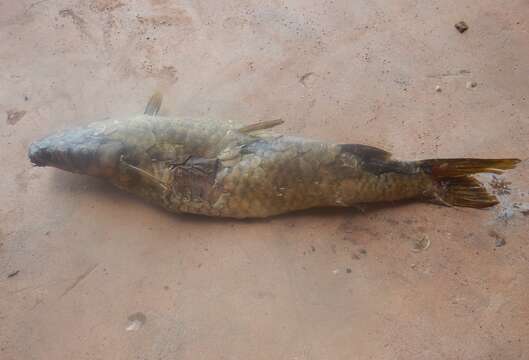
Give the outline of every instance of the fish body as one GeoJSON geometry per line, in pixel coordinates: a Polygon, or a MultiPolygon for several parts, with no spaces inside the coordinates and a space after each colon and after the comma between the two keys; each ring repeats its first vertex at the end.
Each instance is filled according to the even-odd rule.
{"type": "Polygon", "coordinates": [[[282,121],[262,122],[246,126],[227,121],[214,121],[156,116],[162,100],[158,94],[151,99],[144,114],[128,118],[96,122],[82,128],[72,129],[45,138],[32,144],[29,150],[29,158],[36,166],[52,166],[70,171],[104,178],[119,188],[160,205],[172,212],[201,214],[211,216],[239,218],[261,218],[313,207],[348,207],[356,204],[407,199],[424,199],[457,206],[486,207],[497,203],[495,197],[491,195],[470,175],[479,172],[500,172],[514,167],[518,159],[439,159],[405,162],[390,159],[392,155],[383,150],[360,144],[337,144],[280,135],[268,130],[282,121]]]}

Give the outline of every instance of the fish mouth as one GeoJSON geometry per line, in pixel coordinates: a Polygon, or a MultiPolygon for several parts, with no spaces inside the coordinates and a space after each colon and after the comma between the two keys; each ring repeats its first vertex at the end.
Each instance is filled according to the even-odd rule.
{"type": "Polygon", "coordinates": [[[29,159],[34,166],[42,167],[49,166],[76,173],[98,176],[108,176],[113,174],[118,167],[119,160],[124,151],[124,147],[122,143],[118,141],[110,139],[97,133],[92,129],[88,128],[78,128],[49,136],[33,143],[29,146],[28,153],[29,159]]]}
{"type": "Polygon", "coordinates": [[[28,152],[28,156],[32,164],[39,167],[47,166],[52,163],[52,155],[47,148],[44,148],[40,146],[39,147],[39,143],[32,143],[29,148],[28,152]]]}
{"type": "Polygon", "coordinates": [[[35,142],[30,145],[28,151],[28,156],[33,165],[41,167],[48,166],[58,167],[65,166],[68,159],[70,158],[65,155],[73,150],[71,145],[69,146],[66,142],[62,141],[61,137],[56,134],[35,142]]]}

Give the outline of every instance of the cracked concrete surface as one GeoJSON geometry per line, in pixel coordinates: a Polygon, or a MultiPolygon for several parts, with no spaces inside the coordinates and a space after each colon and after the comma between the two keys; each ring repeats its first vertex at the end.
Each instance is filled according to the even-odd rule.
{"type": "MultiPolygon", "coordinates": [[[[0,186],[0,359],[525,359],[529,357],[529,329],[528,162],[506,176],[510,191],[501,190],[501,206],[491,210],[453,209],[418,203],[375,207],[364,210],[310,211],[262,221],[230,221],[169,214],[96,180],[51,169],[32,168],[26,156],[28,143],[58,129],[142,111],[154,88],[163,89],[166,99],[161,112],[199,117],[233,119],[248,123],[264,119],[283,118],[283,132],[338,142],[357,142],[381,147],[404,159],[466,156],[527,158],[529,151],[529,9],[526,1],[339,1],[198,1],[40,0],[0,2],[0,167],[4,176],[0,186]],[[461,35],[453,25],[464,19],[470,29],[461,35]],[[140,313],[142,325],[126,331],[140,313]],[[418,251],[416,243],[428,239],[429,247],[418,251]]],[[[494,185],[495,179],[485,176],[483,180],[494,185]]]]}

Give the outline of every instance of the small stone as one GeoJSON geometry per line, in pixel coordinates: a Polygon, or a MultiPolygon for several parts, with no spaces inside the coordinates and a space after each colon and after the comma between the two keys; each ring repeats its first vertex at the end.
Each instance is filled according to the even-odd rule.
{"type": "Polygon", "coordinates": [[[14,271],[10,273],[9,273],[7,277],[10,278],[11,278],[19,274],[20,270],[15,270],[17,271],[14,271]]]}
{"type": "Polygon", "coordinates": [[[495,242],[495,246],[497,247],[501,247],[506,245],[506,240],[503,238],[497,238],[495,242]]]}
{"type": "Polygon", "coordinates": [[[422,238],[414,240],[413,242],[413,246],[412,250],[415,252],[423,251],[428,249],[431,243],[428,237],[427,236],[423,236],[422,238]]]}
{"type": "Polygon", "coordinates": [[[504,237],[495,231],[494,230],[490,230],[488,234],[490,236],[494,238],[495,240],[495,246],[497,247],[501,247],[506,245],[506,241],[504,237]]]}
{"type": "Polygon", "coordinates": [[[126,331],[136,331],[140,329],[145,323],[146,321],[146,317],[143,313],[139,312],[134,314],[133,314],[128,317],[128,326],[126,327],[126,331]]]}
{"type": "Polygon", "coordinates": [[[460,21],[454,25],[457,30],[461,33],[463,33],[467,31],[469,27],[468,26],[465,21],[460,21]]]}
{"type": "Polygon", "coordinates": [[[466,87],[469,89],[477,87],[477,82],[475,81],[469,81],[466,83],[466,87]]]}
{"type": "Polygon", "coordinates": [[[352,269],[348,268],[346,270],[347,273],[351,273],[352,271],[352,269]]]}
{"type": "Polygon", "coordinates": [[[435,91],[438,92],[442,92],[442,89],[440,85],[438,85],[435,87],[435,91]]]}

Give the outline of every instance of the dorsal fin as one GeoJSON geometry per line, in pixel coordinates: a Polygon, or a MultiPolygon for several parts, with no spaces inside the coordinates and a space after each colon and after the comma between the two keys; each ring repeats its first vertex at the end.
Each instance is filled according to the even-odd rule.
{"type": "Polygon", "coordinates": [[[374,160],[387,160],[391,158],[391,153],[381,149],[374,147],[366,145],[358,144],[341,144],[340,148],[342,152],[351,153],[357,156],[365,161],[374,160]]]}
{"type": "Polygon", "coordinates": [[[151,97],[148,102],[146,107],[145,110],[144,114],[154,116],[156,116],[160,109],[163,97],[163,95],[158,91],[156,91],[151,97]]]}
{"type": "Polygon", "coordinates": [[[415,172],[415,167],[411,166],[410,163],[391,160],[391,153],[378,148],[359,144],[341,144],[340,147],[342,153],[348,153],[353,155],[360,160],[362,167],[367,171],[377,175],[390,172],[405,174],[411,174],[415,172]]]}
{"type": "Polygon", "coordinates": [[[285,122],[281,119],[277,119],[275,120],[271,120],[263,121],[252,124],[239,128],[238,131],[246,134],[257,131],[267,129],[283,124],[285,122]]]}

